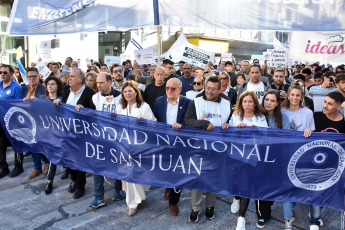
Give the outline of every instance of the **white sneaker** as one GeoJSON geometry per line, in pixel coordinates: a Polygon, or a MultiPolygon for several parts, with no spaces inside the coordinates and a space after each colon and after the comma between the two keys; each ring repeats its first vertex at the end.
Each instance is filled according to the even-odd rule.
{"type": "Polygon", "coordinates": [[[284,230],[292,230],[292,221],[290,220],[285,220],[285,225],[284,230]]]}
{"type": "MultiPolygon", "coordinates": [[[[323,223],[322,219],[317,220],[319,221],[320,225],[320,227],[323,227],[324,223],[323,223]]],[[[311,215],[309,211],[308,216],[310,219],[311,217],[311,215]]]]}
{"type": "Polygon", "coordinates": [[[238,217],[237,223],[236,230],[245,230],[245,218],[243,217],[238,217]]]}
{"type": "Polygon", "coordinates": [[[315,225],[310,225],[310,230],[319,230],[319,226],[315,225]]]}
{"type": "Polygon", "coordinates": [[[240,199],[238,199],[238,200],[234,198],[232,203],[231,206],[231,212],[234,214],[238,212],[240,207],[240,199]]]}

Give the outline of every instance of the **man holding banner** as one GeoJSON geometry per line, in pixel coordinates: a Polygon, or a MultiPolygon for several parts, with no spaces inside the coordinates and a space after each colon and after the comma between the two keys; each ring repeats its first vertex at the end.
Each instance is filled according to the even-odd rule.
{"type": "MultiPolygon", "coordinates": [[[[206,79],[205,95],[197,98],[193,100],[187,110],[185,118],[185,122],[187,126],[192,126],[203,129],[209,131],[216,129],[216,127],[220,127],[223,129],[227,129],[231,126],[228,123],[230,115],[230,101],[220,97],[219,95],[221,92],[221,83],[219,78],[215,76],[212,76],[206,79]]],[[[192,189],[191,194],[192,210],[190,214],[189,221],[196,223],[198,221],[201,210],[201,206],[203,191],[192,189]]],[[[206,206],[205,219],[214,219],[214,207],[216,200],[217,194],[206,192],[206,206]]]]}
{"type": "MultiPolygon", "coordinates": [[[[185,124],[183,120],[188,107],[191,102],[191,100],[180,94],[182,90],[182,83],[178,78],[173,78],[167,81],[166,88],[166,96],[162,96],[158,98],[155,102],[154,109],[154,114],[158,121],[166,123],[172,125],[172,129],[178,129],[182,128],[185,124]]],[[[173,217],[174,216],[178,215],[179,210],[177,204],[179,200],[182,189],[166,188],[165,199],[169,199],[170,213],[173,217]]]]}
{"type": "MultiPolygon", "coordinates": [[[[14,80],[12,76],[13,76],[14,70],[12,66],[4,64],[1,65],[0,74],[1,78],[0,85],[0,99],[4,100],[15,99],[22,99],[23,92],[22,91],[22,87],[14,80]]],[[[7,147],[11,145],[2,127],[0,127],[0,178],[4,177],[10,173],[6,159],[6,155],[7,147]]],[[[18,154],[14,149],[15,159],[15,169],[11,172],[10,177],[14,177],[17,176],[23,172],[23,154],[18,154]]]]}

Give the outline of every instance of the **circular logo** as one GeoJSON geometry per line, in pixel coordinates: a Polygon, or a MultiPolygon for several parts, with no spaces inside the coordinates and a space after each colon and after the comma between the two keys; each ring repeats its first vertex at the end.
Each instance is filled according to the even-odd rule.
{"type": "Polygon", "coordinates": [[[7,112],[5,115],[4,119],[7,131],[8,131],[12,138],[16,139],[17,141],[21,141],[25,143],[30,144],[36,143],[35,139],[36,131],[36,123],[32,116],[29,113],[22,109],[18,107],[11,107],[7,112]]]}
{"type": "Polygon", "coordinates": [[[307,190],[318,191],[324,190],[332,186],[339,181],[344,170],[345,166],[345,150],[336,142],[325,140],[318,140],[305,144],[296,151],[291,158],[288,165],[287,171],[290,181],[297,187],[302,188],[307,190]]]}
{"type": "Polygon", "coordinates": [[[10,89],[6,91],[6,94],[9,95],[11,94],[11,90],[10,89]]]}

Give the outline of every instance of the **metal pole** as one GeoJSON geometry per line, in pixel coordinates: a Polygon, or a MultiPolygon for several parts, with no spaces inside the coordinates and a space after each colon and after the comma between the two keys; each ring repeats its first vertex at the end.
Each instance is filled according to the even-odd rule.
{"type": "Polygon", "coordinates": [[[2,46],[0,57],[0,62],[2,62],[3,52],[4,54],[5,43],[7,35],[5,34],[3,42],[1,48],[2,46]]]}
{"type": "Polygon", "coordinates": [[[162,47],[160,46],[162,46],[161,35],[161,26],[157,26],[157,35],[158,51],[158,66],[160,66],[161,65],[160,60],[161,55],[162,51],[162,47]]]}

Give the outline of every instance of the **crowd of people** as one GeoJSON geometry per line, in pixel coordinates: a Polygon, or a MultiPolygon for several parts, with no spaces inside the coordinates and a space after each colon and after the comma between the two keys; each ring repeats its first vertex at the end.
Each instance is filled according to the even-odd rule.
{"type": "MultiPolygon", "coordinates": [[[[333,71],[332,66],[320,66],[317,62],[309,66],[296,65],[290,68],[268,68],[265,62],[262,66],[256,58],[252,63],[245,60],[238,65],[230,61],[221,61],[218,66],[210,62],[203,69],[181,61],[175,70],[175,63],[168,59],[164,60],[162,66],[152,65],[140,65],[136,62],[125,61],[121,64],[113,63],[109,65],[93,62],[85,73],[71,57],[67,57],[64,65],[54,61],[46,66],[53,72],[44,80],[33,63],[25,72],[29,84],[25,85],[18,69],[2,63],[0,70],[0,100],[16,99],[31,100],[37,98],[49,100],[58,106],[62,103],[74,106],[77,111],[84,107],[101,111],[157,121],[171,125],[172,129],[179,129],[185,126],[191,126],[212,132],[217,127],[224,129],[231,127],[266,127],[301,131],[306,138],[312,135],[312,131],[345,133],[344,109],[345,83],[344,65],[337,66],[333,71]],[[205,116],[205,112],[211,114],[217,116],[205,116]]],[[[35,169],[27,176],[31,179],[43,173],[47,176],[45,191],[47,195],[53,192],[53,183],[57,166],[51,163],[43,153],[19,153],[14,149],[15,158],[14,169],[10,171],[6,159],[6,150],[11,144],[0,126],[0,179],[6,176],[15,177],[23,173],[23,158],[31,154],[35,169]]],[[[137,213],[139,204],[146,199],[146,191],[149,186],[131,183],[115,179],[114,201],[126,199],[128,215],[132,216],[137,213]]],[[[72,178],[67,192],[73,193],[73,199],[78,199],[85,194],[86,173],[75,169],[65,168],[61,179],[72,178]]],[[[245,229],[245,216],[250,200],[243,197],[234,197],[231,207],[231,213],[238,213],[237,230],[245,229]]],[[[257,228],[264,228],[271,217],[271,208],[273,201],[256,200],[257,228]]],[[[105,205],[104,196],[104,176],[94,174],[94,199],[89,206],[93,208],[99,208],[105,205]]],[[[191,212],[188,220],[194,223],[198,221],[202,208],[203,191],[191,189],[191,212]]],[[[169,201],[170,213],[174,217],[179,214],[178,204],[182,188],[167,188],[163,197],[169,201]]],[[[216,194],[206,192],[206,197],[204,217],[211,220],[215,214],[216,194]]],[[[319,206],[310,205],[310,229],[314,230],[323,225],[319,206]]],[[[285,202],[283,207],[286,230],[292,229],[294,218],[293,203],[285,202]]]]}

